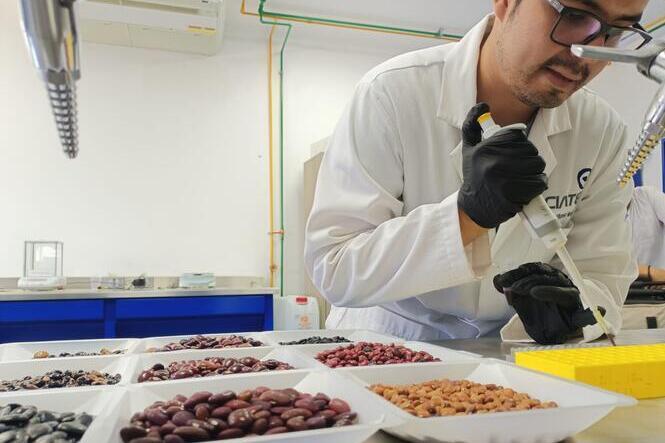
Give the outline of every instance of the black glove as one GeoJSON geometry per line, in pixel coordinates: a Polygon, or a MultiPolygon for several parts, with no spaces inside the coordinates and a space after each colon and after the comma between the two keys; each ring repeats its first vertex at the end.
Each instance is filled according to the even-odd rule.
{"type": "Polygon", "coordinates": [[[489,111],[488,105],[480,102],[470,110],[462,128],[463,136],[463,183],[458,195],[458,206],[477,224],[485,228],[494,228],[518,213],[524,205],[547,189],[547,177],[543,172],[545,168],[545,162],[539,155],[537,148],[529,141],[522,130],[514,130],[493,136],[483,141],[481,128],[477,120],[479,116],[489,111]]]}
{"type": "MultiPolygon", "coordinates": [[[[579,298],[579,291],[565,274],[549,265],[542,263],[526,263],[514,270],[495,276],[493,282],[496,289],[505,294],[509,305],[513,306],[525,327],[526,332],[537,342],[544,345],[559,344],[563,343],[572,337],[579,334],[582,327],[597,323],[590,309],[584,309],[579,298]]],[[[604,315],[606,309],[599,307],[599,311],[604,315]]]]}

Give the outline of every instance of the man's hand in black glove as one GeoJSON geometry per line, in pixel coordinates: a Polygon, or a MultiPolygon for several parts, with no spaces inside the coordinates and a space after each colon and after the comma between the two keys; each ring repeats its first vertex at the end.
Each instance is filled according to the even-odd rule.
{"type": "Polygon", "coordinates": [[[473,107],[469,112],[463,126],[463,183],[458,195],[458,207],[465,212],[468,217],[481,227],[491,229],[511,218],[535,197],[547,189],[547,178],[544,173],[545,163],[535,147],[521,130],[513,130],[482,140],[482,132],[477,118],[490,110],[486,103],[480,103],[473,107]]]}
{"type": "MultiPolygon", "coordinates": [[[[496,289],[505,295],[509,304],[514,307],[524,326],[527,333],[537,342],[545,345],[560,344],[572,337],[579,334],[582,327],[597,323],[590,309],[584,309],[581,303],[578,290],[566,275],[549,265],[542,263],[526,263],[514,270],[495,276],[493,282],[496,289]]],[[[599,306],[599,311],[604,315],[606,310],[599,306]]]]}

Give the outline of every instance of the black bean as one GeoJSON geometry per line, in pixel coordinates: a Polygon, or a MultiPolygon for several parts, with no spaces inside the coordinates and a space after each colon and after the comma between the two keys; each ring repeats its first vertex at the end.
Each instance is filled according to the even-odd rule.
{"type": "Polygon", "coordinates": [[[339,336],[329,337],[313,336],[311,337],[303,338],[303,339],[286,342],[280,342],[279,345],[293,345],[316,344],[320,344],[343,343],[350,343],[351,341],[345,337],[339,336]]]}

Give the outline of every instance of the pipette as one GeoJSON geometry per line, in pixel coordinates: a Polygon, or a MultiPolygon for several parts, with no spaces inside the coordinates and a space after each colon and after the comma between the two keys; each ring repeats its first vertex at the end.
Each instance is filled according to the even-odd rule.
{"type": "MultiPolygon", "coordinates": [[[[547,248],[556,252],[573,283],[579,291],[580,299],[591,311],[598,324],[614,347],[615,346],[614,335],[605,319],[596,306],[592,304],[587,296],[583,278],[566,248],[567,237],[560,225],[556,216],[549,207],[544,198],[540,195],[523,207],[519,215],[533,238],[542,240],[547,248]]],[[[494,122],[489,112],[480,116],[478,120],[483,132],[483,138],[487,138],[500,133],[515,130],[526,131],[526,125],[520,123],[502,127],[494,122]]]]}

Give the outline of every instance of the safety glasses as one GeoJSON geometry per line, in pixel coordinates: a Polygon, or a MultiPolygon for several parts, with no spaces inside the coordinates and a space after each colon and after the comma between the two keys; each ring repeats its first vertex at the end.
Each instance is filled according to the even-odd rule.
{"type": "Polygon", "coordinates": [[[558,12],[559,16],[550,34],[551,40],[558,44],[569,47],[574,44],[587,44],[595,40],[600,36],[603,36],[607,47],[620,47],[626,49],[637,49],[643,46],[652,39],[651,35],[638,24],[628,27],[614,26],[606,23],[599,17],[588,11],[565,6],[557,0],[544,0],[558,12]]]}

